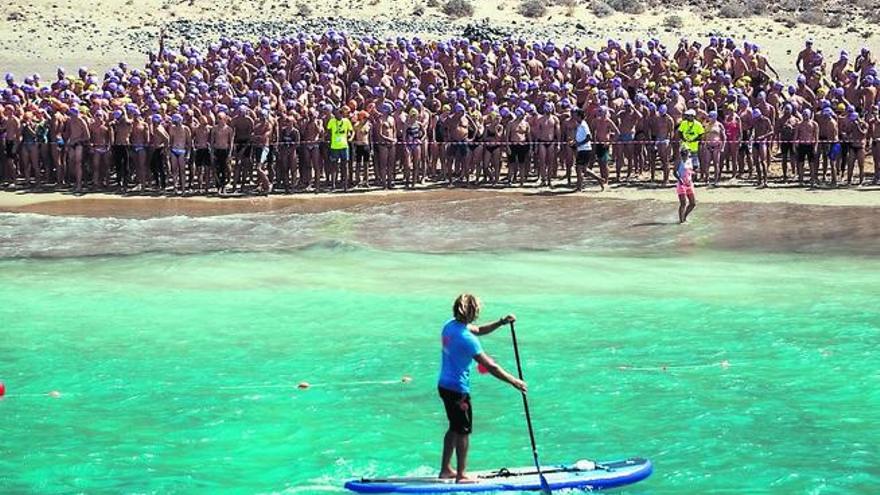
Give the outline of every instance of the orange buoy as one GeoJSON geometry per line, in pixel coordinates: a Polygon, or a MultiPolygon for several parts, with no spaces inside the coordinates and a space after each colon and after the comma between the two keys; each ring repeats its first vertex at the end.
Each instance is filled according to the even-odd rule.
{"type": "Polygon", "coordinates": [[[307,382],[303,381],[304,382],[300,382],[297,386],[298,389],[303,390],[310,388],[311,385],[307,382]]]}
{"type": "Polygon", "coordinates": [[[2,382],[0,382],[0,397],[3,397],[5,394],[6,389],[5,388],[5,384],[2,382]]]}

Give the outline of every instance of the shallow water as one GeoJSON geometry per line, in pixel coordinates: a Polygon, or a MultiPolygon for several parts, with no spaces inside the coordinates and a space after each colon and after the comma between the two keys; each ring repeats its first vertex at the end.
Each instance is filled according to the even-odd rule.
{"type": "MultiPolygon", "coordinates": [[[[688,227],[672,226],[668,205],[557,203],[555,210],[536,200],[516,205],[415,203],[308,215],[281,213],[200,218],[98,219],[0,214],[0,378],[8,388],[0,405],[0,493],[337,493],[345,479],[361,475],[426,474],[436,469],[445,419],[434,387],[439,356],[438,333],[456,293],[472,290],[485,300],[485,321],[514,310],[539,449],[544,463],[641,455],[656,462],[653,477],[620,493],[876,493],[879,486],[880,375],[872,355],[878,345],[880,258],[870,255],[878,241],[864,210],[775,208],[791,222],[808,217],[813,224],[759,229],[740,217],[767,213],[759,207],[705,207],[688,227]],[[608,221],[608,207],[626,212],[608,221]],[[314,385],[307,391],[295,389],[302,380],[314,385]]],[[[474,376],[475,427],[471,463],[475,469],[530,464],[531,455],[519,397],[508,387],[486,376],[474,376]]],[[[483,339],[486,350],[505,366],[514,367],[509,332],[499,331],[483,339]]]]}

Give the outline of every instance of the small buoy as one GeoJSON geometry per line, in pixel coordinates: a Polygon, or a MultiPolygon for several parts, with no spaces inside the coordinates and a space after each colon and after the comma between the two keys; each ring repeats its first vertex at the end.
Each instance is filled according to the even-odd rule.
{"type": "Polygon", "coordinates": [[[297,386],[298,389],[304,390],[310,388],[311,385],[307,382],[303,381],[304,382],[300,382],[297,386]]]}
{"type": "Polygon", "coordinates": [[[723,360],[720,362],[720,366],[724,369],[725,369],[729,368],[730,364],[728,360],[723,360]]]}
{"type": "Polygon", "coordinates": [[[404,375],[401,380],[402,383],[410,383],[412,380],[412,378],[408,375],[404,375]]]}
{"type": "Polygon", "coordinates": [[[59,391],[55,390],[48,392],[48,394],[47,395],[52,398],[57,398],[61,397],[61,393],[59,391]]]}
{"type": "Polygon", "coordinates": [[[661,366],[661,371],[665,372],[666,370],[667,372],[667,367],[668,366],[665,365],[661,366]]]}
{"type": "Polygon", "coordinates": [[[3,397],[5,394],[5,384],[2,382],[0,382],[0,397],[3,397]]]}

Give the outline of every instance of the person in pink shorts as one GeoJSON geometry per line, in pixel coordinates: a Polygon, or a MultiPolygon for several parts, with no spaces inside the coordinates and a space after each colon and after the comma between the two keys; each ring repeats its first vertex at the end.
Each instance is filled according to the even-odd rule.
{"type": "Polygon", "coordinates": [[[696,204],[693,181],[693,166],[687,150],[682,148],[679,159],[678,164],[674,170],[674,175],[677,180],[676,191],[680,201],[679,212],[679,217],[680,223],[686,222],[688,216],[693,210],[696,204]]]}

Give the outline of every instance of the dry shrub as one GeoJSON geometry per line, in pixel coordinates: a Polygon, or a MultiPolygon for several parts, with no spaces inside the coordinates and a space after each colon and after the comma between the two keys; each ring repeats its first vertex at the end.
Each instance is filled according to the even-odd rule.
{"type": "Polygon", "coordinates": [[[675,15],[670,15],[665,17],[663,21],[663,26],[670,28],[680,28],[684,26],[684,22],[681,16],[675,15]]]}
{"type": "Polygon", "coordinates": [[[726,5],[722,7],[719,11],[719,16],[723,18],[744,18],[749,16],[749,11],[746,5],[742,3],[737,2],[733,2],[726,5]]]}
{"type": "Polygon", "coordinates": [[[518,11],[521,15],[528,18],[540,18],[547,14],[547,5],[545,0],[524,0],[520,3],[518,11]]]}
{"type": "Polygon", "coordinates": [[[304,17],[310,17],[313,12],[312,6],[304,1],[301,1],[296,4],[296,12],[297,16],[304,17]]]}
{"type": "Polygon", "coordinates": [[[609,0],[608,4],[616,11],[631,14],[640,14],[646,11],[646,7],[642,0],[609,0]]]}
{"type": "Polygon", "coordinates": [[[474,11],[473,4],[468,0],[449,0],[443,7],[443,12],[447,15],[453,18],[469,17],[473,15],[474,11]]]}
{"type": "Polygon", "coordinates": [[[592,4],[591,9],[594,15],[600,18],[607,17],[614,14],[615,10],[607,3],[603,0],[594,0],[592,4]]]}
{"type": "Polygon", "coordinates": [[[827,19],[825,14],[823,11],[816,9],[811,9],[802,12],[798,14],[797,19],[800,23],[815,25],[825,25],[827,19]]]}
{"type": "Polygon", "coordinates": [[[825,22],[825,26],[829,28],[835,29],[843,27],[843,17],[840,15],[834,15],[832,16],[827,16],[825,22]]]}
{"type": "Polygon", "coordinates": [[[745,5],[748,12],[753,15],[763,15],[767,13],[768,7],[768,2],[765,0],[746,0],[745,5]]]}

